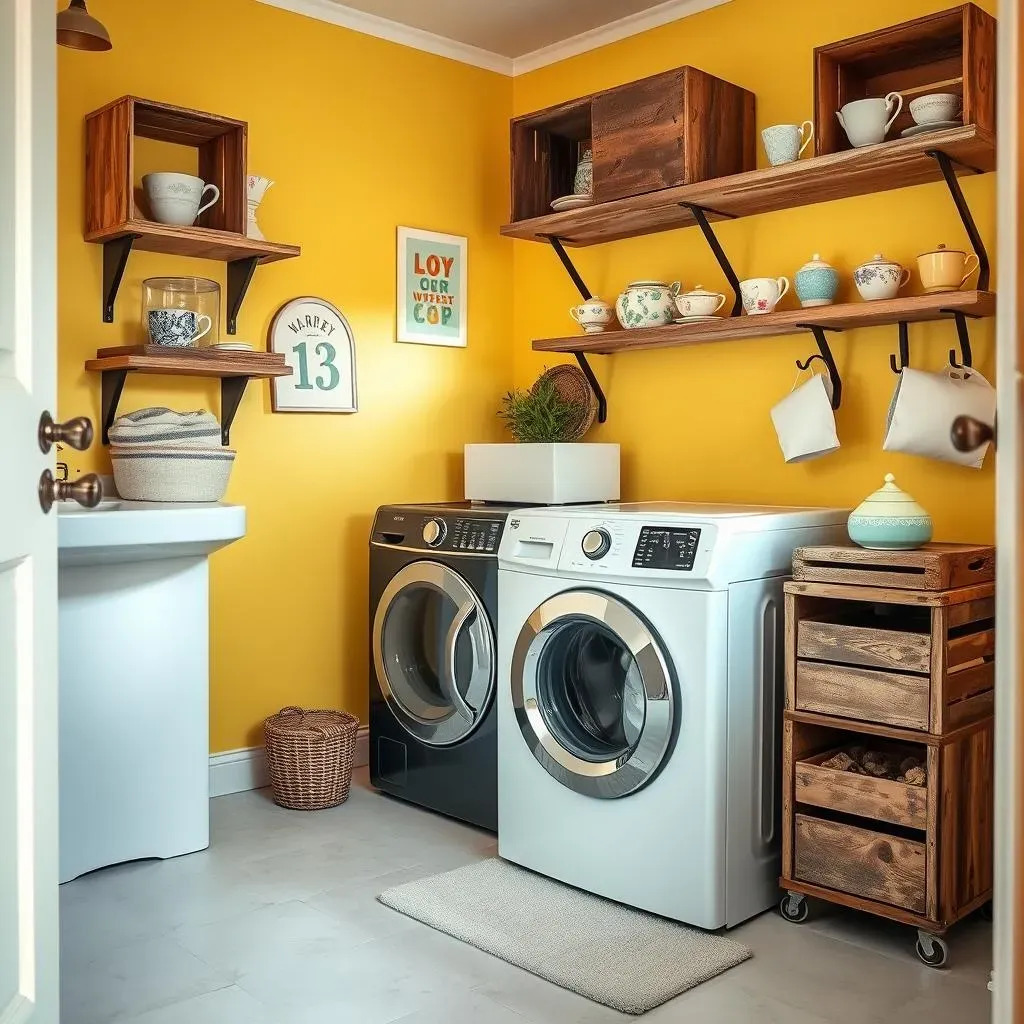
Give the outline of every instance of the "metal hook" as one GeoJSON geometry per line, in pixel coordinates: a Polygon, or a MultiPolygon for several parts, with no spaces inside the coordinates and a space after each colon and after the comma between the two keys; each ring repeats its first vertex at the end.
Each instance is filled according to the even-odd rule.
{"type": "Polygon", "coordinates": [[[943,312],[951,312],[955,320],[960,350],[961,362],[957,360],[957,354],[955,349],[949,349],[949,360],[952,367],[958,369],[968,369],[972,367],[972,353],[968,327],[966,320],[966,314],[957,310],[943,312]]]}
{"type": "Polygon", "coordinates": [[[814,324],[800,323],[795,326],[808,330],[814,335],[820,355],[813,355],[803,362],[797,360],[796,366],[801,370],[807,370],[815,359],[821,359],[826,366],[832,386],[831,406],[833,410],[838,410],[841,404],[842,394],[842,382],[825,334],[826,329],[841,334],[842,328],[827,328],[814,324]]]}
{"type": "Polygon", "coordinates": [[[908,327],[907,322],[901,321],[898,324],[899,338],[899,361],[897,364],[897,359],[895,355],[890,354],[890,365],[893,372],[898,375],[906,368],[910,366],[908,327]]]}

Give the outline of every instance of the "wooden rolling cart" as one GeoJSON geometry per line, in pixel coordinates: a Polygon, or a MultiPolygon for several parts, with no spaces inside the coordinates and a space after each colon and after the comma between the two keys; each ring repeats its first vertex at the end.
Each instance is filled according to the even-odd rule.
{"type": "Polygon", "coordinates": [[[990,901],[992,888],[994,649],[994,548],[935,544],[910,552],[883,552],[844,547],[799,548],[794,557],[794,581],[786,584],[786,688],[783,733],[783,853],[781,914],[796,923],[808,917],[807,895],[868,912],[918,928],[916,954],[929,967],[945,965],[949,948],[942,937],[953,924],[990,901]],[[824,766],[834,753],[859,746],[920,762],[926,773],[924,786],[824,766]]]}

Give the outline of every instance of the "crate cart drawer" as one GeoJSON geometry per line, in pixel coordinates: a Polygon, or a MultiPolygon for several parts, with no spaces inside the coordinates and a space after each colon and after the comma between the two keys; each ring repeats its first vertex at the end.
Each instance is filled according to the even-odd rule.
{"type": "Polygon", "coordinates": [[[930,680],[928,676],[882,671],[816,662],[799,660],[796,667],[796,709],[926,731],[929,727],[930,680]]]}
{"type": "Polygon", "coordinates": [[[795,817],[795,875],[798,880],[900,907],[923,915],[926,911],[926,852],[924,843],[797,813],[795,817]]]}

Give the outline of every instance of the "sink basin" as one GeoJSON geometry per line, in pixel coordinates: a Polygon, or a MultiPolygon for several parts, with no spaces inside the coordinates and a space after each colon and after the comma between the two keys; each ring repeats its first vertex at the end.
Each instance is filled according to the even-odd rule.
{"type": "Polygon", "coordinates": [[[69,515],[88,514],[102,512],[113,511],[121,508],[122,502],[118,500],[109,499],[103,500],[96,507],[92,508],[84,507],[73,501],[62,501],[55,504],[59,515],[69,515]]]}

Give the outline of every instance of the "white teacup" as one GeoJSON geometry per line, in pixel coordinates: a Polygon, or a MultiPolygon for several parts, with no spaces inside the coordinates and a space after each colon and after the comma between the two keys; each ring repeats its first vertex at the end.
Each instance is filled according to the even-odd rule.
{"type": "Polygon", "coordinates": [[[801,125],[793,124],[781,124],[768,127],[762,130],[761,135],[766,154],[770,163],[774,166],[796,161],[814,139],[814,126],[810,120],[805,120],[801,125]]]}
{"type": "Polygon", "coordinates": [[[776,279],[770,278],[758,278],[745,280],[739,283],[743,308],[748,315],[761,315],[773,312],[777,304],[788,291],[790,286],[789,280],[783,276],[776,279]]]}
{"type": "Polygon", "coordinates": [[[143,176],[142,180],[152,219],[160,223],[179,226],[190,226],[194,224],[198,216],[220,200],[220,190],[215,184],[203,182],[201,178],[177,172],[156,172],[143,176]],[[203,196],[208,192],[213,192],[213,198],[201,206],[203,196]]]}
{"type": "Polygon", "coordinates": [[[916,124],[922,125],[954,120],[959,116],[962,104],[961,97],[952,93],[934,93],[920,96],[911,101],[909,105],[910,114],[916,124]]]}
{"type": "Polygon", "coordinates": [[[829,453],[840,447],[831,401],[832,387],[831,380],[824,374],[811,373],[811,377],[795,388],[771,410],[771,416],[786,463],[804,462],[829,453]]]}
{"type": "Polygon", "coordinates": [[[903,99],[899,93],[891,92],[883,98],[869,98],[853,101],[844,105],[836,115],[847,135],[852,146],[856,148],[881,143],[902,109],[903,99]]]}
{"type": "Polygon", "coordinates": [[[716,315],[726,302],[726,296],[721,293],[715,293],[704,290],[698,283],[693,290],[676,296],[675,303],[681,317],[707,317],[716,315]]]}
{"type": "Polygon", "coordinates": [[[614,310],[612,305],[595,296],[569,309],[570,317],[583,328],[585,333],[599,333],[604,331],[606,327],[614,321],[614,310]]]}
{"type": "Polygon", "coordinates": [[[996,407],[995,390],[978,371],[948,368],[937,374],[908,368],[902,370],[889,408],[884,449],[945,461],[973,468],[982,468],[989,444],[970,452],[962,452],[954,447],[951,437],[952,424],[959,415],[967,415],[990,425],[994,422],[996,407]]]}

